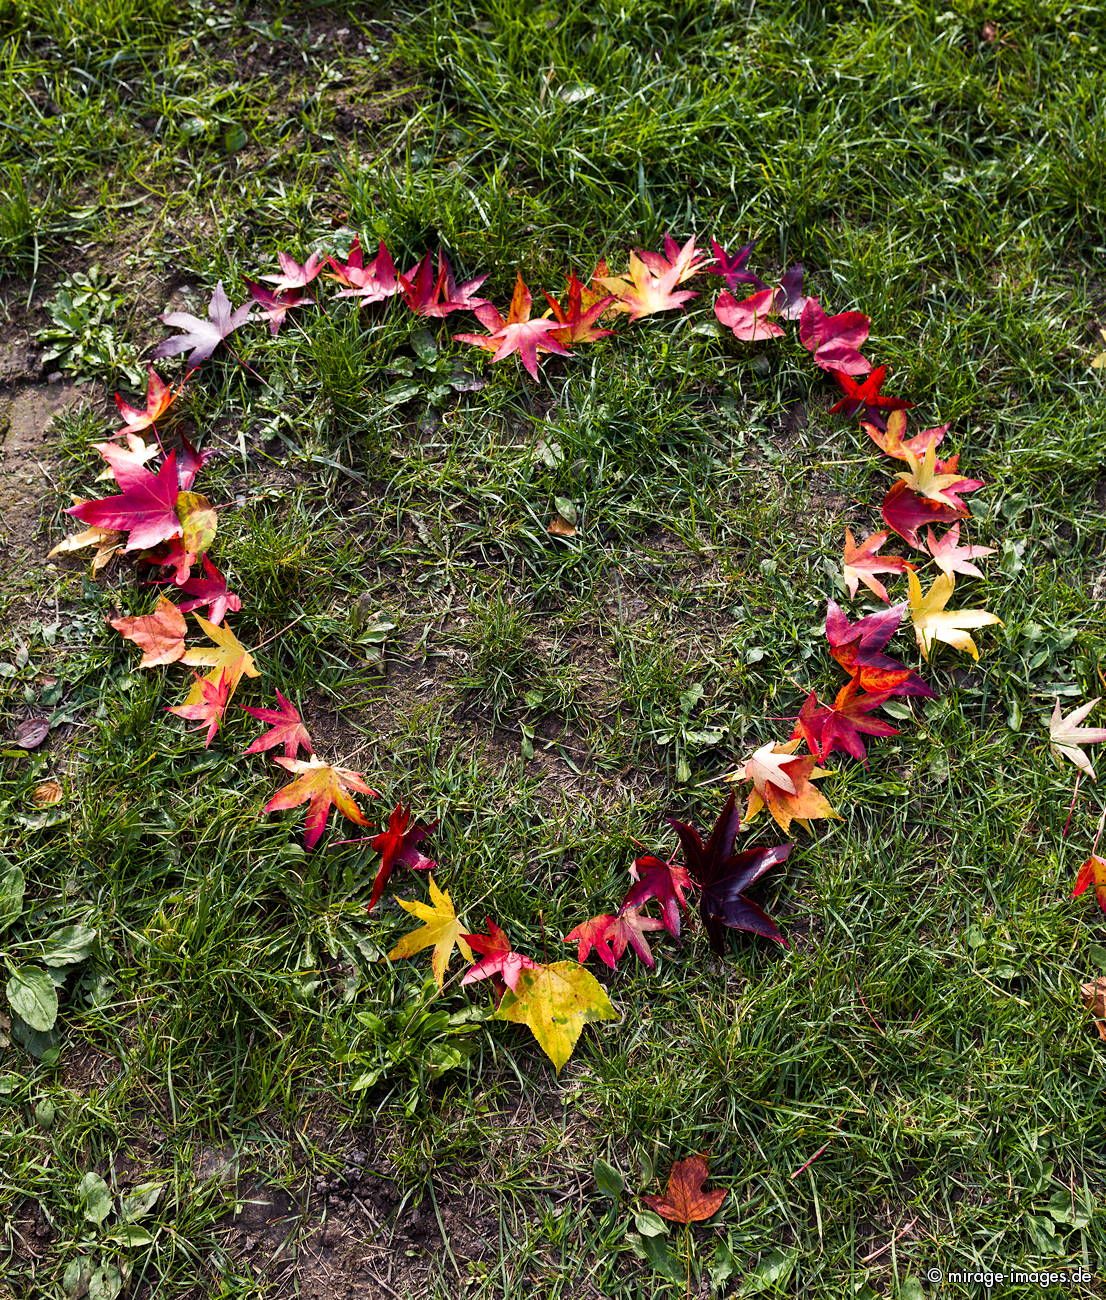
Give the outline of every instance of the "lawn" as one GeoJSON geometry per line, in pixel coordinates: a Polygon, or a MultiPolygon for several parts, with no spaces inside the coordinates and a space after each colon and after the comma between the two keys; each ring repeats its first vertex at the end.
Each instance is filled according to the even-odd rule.
{"type": "MultiPolygon", "coordinates": [[[[931,3],[434,0],[396,6],[0,0],[0,879],[26,879],[21,912],[0,892],[2,978],[55,952],[60,927],[82,926],[55,965],[61,1008],[54,1030],[29,1033],[0,998],[0,1298],[391,1298],[978,1297],[980,1283],[926,1280],[930,1271],[1103,1270],[1103,1051],[1079,987],[1106,971],[1102,911],[1070,893],[1104,810],[1097,785],[1049,755],[1047,717],[1106,690],[1105,372],[1090,367],[1106,317],[1106,10],[1057,0],[931,3]],[[709,828],[727,796],[722,779],[765,742],[786,740],[808,690],[831,697],[842,681],[823,637],[828,598],[857,618],[880,603],[841,581],[843,531],[872,532],[892,472],[797,338],[739,343],[710,309],[721,280],[698,277],[698,298],[527,373],[451,338],[477,324],[338,299],[324,282],[275,336],[253,323],[190,379],[166,427],[215,452],[197,487],[220,507],[213,555],[243,603],[228,619],[263,671],[235,702],[298,701],[319,750],[378,789],[365,832],[335,816],[316,850],[304,851],[302,810],[261,814],[286,774],[245,750],[259,724],[234,706],[214,741],[168,713],[191,680],[179,663],[147,669],[107,620],[153,609],[149,572],[119,557],[93,577],[86,552],[47,558],[72,526],[70,499],[107,495],[96,445],[118,427],[112,393],[139,394],[164,311],[202,311],[220,279],[236,306],[277,255],[387,243],[402,270],[438,246],[504,312],[519,270],[537,294],[664,239],[757,243],[751,264],[771,285],[797,259],[827,310],[869,314],[872,357],[975,475],[969,540],[996,550],[953,603],[995,612],[976,664],[945,645],[924,665],[907,626],[892,650],[929,680],[938,698],[896,700],[867,766],[836,753],[820,786],[842,817],[791,830],[792,856],[754,891],[790,943],[736,933],[718,957],[690,915],[681,942],[651,934],[657,965],[590,963],[619,1016],[587,1027],[559,1076],[525,1028],[497,1020],[488,985],[434,987],[427,955],[389,961],[426,877],[402,869],[369,915],[376,854],[344,839],[375,834],[397,800],[437,828],[423,847],[472,931],[489,915],[537,962],[571,959],[568,930],[620,903],[635,855],[677,851],[668,816],[709,828]],[[702,1151],[726,1200],[707,1223],[667,1226],[645,1209],[674,1162],[702,1151]],[[50,722],[45,741],[24,747],[33,718],[50,722]]],[[[1095,1294],[1095,1286],[1005,1281],[1002,1297],[1095,1294]]],[[[743,848],[785,839],[764,813],[740,837],[743,848]]]]}

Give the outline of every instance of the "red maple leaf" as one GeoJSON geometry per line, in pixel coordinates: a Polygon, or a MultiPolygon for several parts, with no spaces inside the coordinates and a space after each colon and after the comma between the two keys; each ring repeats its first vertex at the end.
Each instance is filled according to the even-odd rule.
{"type": "Polygon", "coordinates": [[[596,324],[615,299],[610,295],[594,297],[573,272],[570,272],[567,283],[566,298],[560,303],[548,293],[544,294],[559,328],[551,332],[551,337],[563,344],[592,342],[612,334],[613,330],[596,328],[596,324]],[[585,307],[585,294],[593,300],[585,307]]]}
{"type": "Polygon", "coordinates": [[[83,502],[70,508],[65,512],[93,526],[127,534],[126,551],[150,548],[181,534],[182,525],[175,508],[180,489],[175,452],[170,452],[156,475],[141,466],[130,467],[125,471],[126,485],[119,495],[102,499],[83,502]]]}
{"type": "Polygon", "coordinates": [[[389,879],[398,865],[414,870],[432,871],[437,864],[419,850],[418,845],[436,830],[438,823],[411,822],[411,808],[397,803],[391,814],[386,829],[370,838],[370,846],[381,854],[381,861],[375,877],[367,910],[371,912],[382,895],[389,879]]]}
{"type": "Polygon", "coordinates": [[[754,272],[744,269],[755,246],[756,240],[749,242],[732,255],[728,254],[718,241],[712,238],[711,245],[715,260],[702,268],[706,273],[720,276],[724,278],[729,289],[734,290],[740,284],[749,284],[761,289],[768,287],[754,272]]]}
{"type": "MultiPolygon", "coordinates": [[[[229,590],[225,578],[206,554],[202,558],[204,577],[188,576],[185,581],[178,583],[180,594],[189,597],[178,605],[183,613],[206,609],[206,617],[211,624],[220,625],[227,612],[238,612],[241,608],[241,599],[237,594],[229,590]]],[[[171,578],[155,579],[158,585],[170,582],[171,578]]]]}
{"type": "Polygon", "coordinates": [[[894,483],[884,498],[881,508],[882,517],[887,526],[918,550],[924,549],[918,530],[929,523],[951,523],[963,517],[967,512],[966,507],[958,509],[948,504],[923,497],[911,489],[906,482],[900,480],[894,483]]]}
{"type": "Polygon", "coordinates": [[[765,288],[738,302],[729,291],[722,291],[714,303],[715,315],[721,323],[731,329],[737,339],[743,341],[754,342],[784,335],[784,329],[771,319],[775,314],[775,290],[765,288]]]}
{"type": "Polygon", "coordinates": [[[880,391],[887,375],[887,366],[880,366],[873,369],[862,382],[858,383],[849,375],[840,370],[830,370],[845,396],[829,408],[831,413],[841,413],[851,416],[862,410],[867,415],[873,411],[892,411],[910,409],[914,404],[904,399],[885,395],[880,391]]]}
{"type": "Polygon", "coordinates": [[[150,364],[147,371],[147,388],[145,409],[139,409],[126,402],[118,391],[114,396],[115,403],[126,424],[113,435],[137,434],[148,428],[152,428],[180,394],[184,386],[183,382],[175,388],[167,385],[150,364]]]}
{"type": "Polygon", "coordinates": [[[576,927],[565,936],[565,943],[577,943],[577,960],[582,964],[592,952],[611,969],[615,968],[629,946],[648,968],[655,967],[655,959],[645,937],[646,933],[665,928],[663,920],[645,916],[636,908],[624,906],[617,915],[603,914],[592,918],[576,927]]]}
{"type": "Polygon", "coordinates": [[[640,249],[636,250],[638,256],[654,275],[660,277],[670,277],[674,285],[680,284],[706,268],[711,259],[704,251],[697,248],[694,235],[682,246],[671,235],[666,233],[664,237],[664,253],[659,253],[640,249]]]}
{"type": "Polygon", "coordinates": [[[860,582],[886,604],[890,599],[885,587],[875,575],[879,573],[902,574],[914,566],[902,557],[891,555],[881,557],[878,553],[889,538],[888,532],[880,531],[872,534],[861,542],[857,543],[850,529],[846,526],[843,559],[843,573],[846,587],[850,596],[855,598],[860,582]]]}
{"type": "Polygon", "coordinates": [[[899,734],[897,729],[868,715],[892,697],[893,692],[863,693],[854,678],[839,690],[832,706],[820,704],[815,691],[809,694],[798,717],[792,737],[801,736],[813,754],[822,762],[834,751],[840,750],[866,764],[867,758],[863,735],[886,736],[899,734]]]}
{"type": "Polygon", "coordinates": [[[262,275],[261,279],[272,284],[277,292],[292,291],[305,288],[318,276],[326,260],[323,254],[316,252],[311,253],[306,262],[301,265],[289,254],[278,250],[276,255],[281,269],[278,275],[262,275]]]}
{"type": "Polygon", "coordinates": [[[209,747],[219,729],[230,699],[230,680],[224,671],[215,682],[198,674],[193,674],[197,682],[193,692],[198,692],[199,697],[197,701],[167,708],[166,711],[208,727],[204,748],[209,747]]]}
{"type": "Polygon", "coordinates": [[[894,695],[936,698],[936,694],[914,671],[882,652],[900,626],[907,609],[907,603],[895,604],[852,623],[835,601],[829,600],[825,628],[832,657],[853,678],[861,689],[876,692],[889,692],[894,695]]]}
{"type": "Polygon", "coordinates": [[[518,272],[509,313],[505,321],[489,302],[475,308],[476,316],[489,332],[485,335],[458,333],[454,338],[492,352],[492,363],[499,361],[516,352],[526,371],[534,378],[538,378],[538,353],[551,353],[564,356],[572,355],[553,335],[558,329],[557,321],[546,318],[530,319],[532,297],[522,277],[518,272]]]}
{"type": "Polygon", "coordinates": [[[262,315],[269,323],[270,331],[273,336],[277,335],[288,312],[293,308],[305,305],[313,305],[314,299],[309,297],[303,289],[292,289],[276,291],[246,278],[244,282],[252,298],[262,309],[262,315]]]}
{"type": "Polygon", "coordinates": [[[359,238],[355,237],[345,262],[340,262],[332,257],[327,260],[335,272],[329,277],[344,286],[337,296],[358,298],[362,305],[386,300],[402,292],[403,286],[395,268],[393,260],[384,242],[380,241],[376,255],[365,265],[359,238]]]}
{"type": "Polygon", "coordinates": [[[799,321],[800,342],[813,356],[815,364],[826,370],[842,372],[851,376],[866,374],[872,369],[871,364],[858,350],[868,338],[871,319],[858,311],[848,311],[827,317],[817,297],[809,297],[805,302],[799,321]]]}
{"type": "Polygon", "coordinates": [[[244,711],[255,719],[269,725],[271,729],[255,738],[245,752],[250,754],[263,752],[278,746],[283,746],[285,756],[292,759],[297,757],[299,749],[303,748],[309,755],[314,753],[313,742],[296,707],[279,690],[275,691],[279,708],[243,706],[244,711]]]}
{"type": "Polygon", "coordinates": [[[406,274],[398,276],[405,302],[411,311],[420,316],[442,317],[460,310],[475,310],[488,304],[485,300],[474,295],[487,278],[486,273],[457,286],[450,263],[439,249],[437,277],[434,275],[430,252],[426,253],[419,263],[406,274]]]}
{"type": "Polygon", "coordinates": [[[469,985],[489,978],[493,980],[498,1001],[506,987],[514,990],[523,971],[527,969],[536,969],[538,964],[528,957],[513,950],[507,934],[489,917],[486,918],[487,934],[466,934],[461,936],[466,940],[473,951],[481,955],[481,960],[475,962],[461,980],[462,985],[469,985]]]}
{"type": "Polygon", "coordinates": [[[691,880],[684,866],[647,854],[636,859],[629,873],[635,882],[627,893],[620,912],[628,908],[639,908],[653,898],[660,904],[664,927],[677,939],[680,934],[680,909],[688,906],[683,890],[691,887],[691,880]]]}

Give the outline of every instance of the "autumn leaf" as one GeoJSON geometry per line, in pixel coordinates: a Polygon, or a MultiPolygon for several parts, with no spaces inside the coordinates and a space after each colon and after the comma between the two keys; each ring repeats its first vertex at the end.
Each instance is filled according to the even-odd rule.
{"type": "Polygon", "coordinates": [[[931,445],[920,458],[911,450],[905,450],[905,456],[909,469],[896,474],[896,478],[906,484],[909,489],[923,499],[947,506],[962,513],[968,509],[960,499],[961,494],[976,490],[984,485],[983,481],[966,478],[957,472],[958,455],[946,461],[937,461],[935,447],[931,445]]]}
{"type": "Polygon", "coordinates": [[[97,476],[96,482],[114,480],[122,489],[127,486],[129,476],[133,470],[142,468],[161,453],[160,447],[155,443],[146,443],[142,437],[134,433],[124,434],[125,446],[110,442],[93,444],[93,449],[97,451],[107,463],[108,468],[97,476]]]}
{"type": "Polygon", "coordinates": [[[242,645],[228,625],[217,626],[202,616],[194,613],[194,619],[213,644],[209,647],[195,647],[186,651],[183,657],[183,662],[192,666],[209,666],[213,671],[207,675],[212,680],[217,680],[219,674],[225,672],[228,679],[230,694],[234,693],[243,676],[253,678],[260,675],[252,656],[242,645]]]}
{"type": "Polygon", "coordinates": [[[940,539],[936,538],[932,528],[928,529],[926,545],[941,571],[950,575],[958,573],[969,576],[984,577],[983,573],[970,561],[995,554],[994,548],[967,545],[959,546],[960,524],[956,522],[940,539]]]}
{"type": "Polygon", "coordinates": [[[884,721],[868,716],[893,696],[891,690],[872,694],[862,692],[854,678],[839,690],[832,706],[821,705],[815,692],[810,693],[799,714],[793,736],[801,736],[818,760],[822,761],[839,749],[866,764],[867,760],[864,735],[883,737],[899,734],[896,729],[884,721]]]}
{"type": "MultiPolygon", "coordinates": [[[[1095,355],[1090,364],[1091,368],[1100,369],[1106,367],[1106,349],[1095,355]]],[[[1103,342],[1106,343],[1106,328],[1100,328],[1099,332],[1103,342]]]]}
{"type": "Polygon", "coordinates": [[[863,689],[875,692],[888,691],[895,695],[936,698],[935,693],[914,671],[882,652],[900,626],[908,607],[905,601],[852,623],[837,604],[832,600],[827,603],[826,635],[832,657],[863,689]]]}
{"type": "Polygon", "coordinates": [[[592,974],[576,962],[560,961],[523,970],[519,975],[515,988],[507,990],[494,1018],[526,1025],[559,1073],[572,1054],[585,1024],[617,1018],[605,991],[592,974]]]}
{"type": "Polygon", "coordinates": [[[737,777],[752,781],[754,789],[750,792],[744,819],[751,822],[765,806],[786,835],[793,820],[811,832],[810,822],[817,819],[841,819],[813,782],[831,773],[816,766],[815,756],[795,756],[799,740],[795,739],[784,745],[764,745],[750,758],[737,777]]]}
{"type": "Polygon", "coordinates": [[[711,243],[714,260],[702,268],[706,273],[721,276],[730,290],[735,290],[739,284],[750,284],[761,290],[768,287],[755,273],[745,269],[756,241],[749,242],[732,255],[727,252],[718,241],[712,238],[711,243]]]}
{"type": "Polygon", "coordinates": [[[657,313],[678,308],[697,295],[692,291],[677,289],[679,281],[679,268],[672,268],[660,275],[655,274],[635,251],[630,251],[628,272],[622,276],[602,276],[599,281],[604,290],[615,298],[611,310],[627,313],[632,322],[657,313]]]}
{"type": "Polygon", "coordinates": [[[493,305],[486,304],[474,309],[478,318],[488,332],[485,336],[462,332],[453,336],[456,340],[465,342],[492,352],[492,363],[499,361],[516,352],[525,369],[535,380],[538,376],[538,353],[553,353],[563,356],[573,355],[553,336],[557,330],[557,322],[548,318],[530,319],[532,297],[519,272],[508,316],[505,321],[493,305]]]}
{"type": "Polygon", "coordinates": [[[906,483],[900,480],[895,482],[886,495],[881,506],[882,517],[887,526],[918,550],[924,549],[919,533],[920,528],[926,524],[955,522],[968,512],[965,507],[954,507],[922,497],[910,489],[906,483]]]}
{"type": "Polygon", "coordinates": [[[326,259],[335,274],[327,276],[343,286],[337,297],[357,297],[362,305],[383,301],[403,292],[403,285],[396,271],[393,260],[384,242],[380,241],[377,252],[366,266],[359,238],[355,237],[345,262],[340,262],[332,257],[326,259]]]}
{"type": "Polygon", "coordinates": [[[775,298],[773,290],[765,288],[740,301],[727,291],[721,292],[715,302],[714,311],[717,319],[731,330],[738,340],[748,342],[754,342],[781,336],[785,330],[771,319],[775,312],[775,298]]]}
{"type": "Polygon", "coordinates": [[[216,681],[194,674],[196,680],[192,691],[199,694],[199,699],[193,700],[193,692],[182,705],[168,707],[166,711],[208,727],[204,748],[209,747],[219,729],[229,701],[229,684],[225,671],[216,681]]]}
{"type": "Polygon", "coordinates": [[[867,341],[871,319],[859,311],[848,311],[827,317],[816,296],[806,299],[799,321],[799,335],[802,346],[812,353],[815,364],[826,370],[843,372],[851,376],[867,374],[872,368],[870,363],[858,350],[867,341]]]}
{"type": "MultiPolygon", "coordinates": [[[[241,598],[228,589],[225,578],[206,554],[202,557],[203,577],[191,576],[178,585],[179,594],[188,598],[179,602],[179,608],[183,614],[206,608],[206,616],[211,623],[217,625],[221,623],[228,612],[238,612],[241,608],[241,598]]],[[[161,583],[170,579],[158,579],[161,583]]]]}
{"type": "Polygon", "coordinates": [[[486,273],[457,286],[450,263],[439,249],[437,275],[435,278],[430,253],[425,254],[418,264],[405,275],[399,275],[401,290],[408,308],[417,315],[440,318],[460,310],[473,310],[488,305],[485,299],[476,297],[476,292],[488,277],[486,273]]]}
{"type": "Polygon", "coordinates": [[[177,662],[185,653],[185,634],[188,626],[182,612],[172,601],[160,596],[153,612],[146,615],[121,617],[108,620],[110,625],[125,638],[135,643],[144,652],[138,666],[142,668],[177,662]]]}
{"type": "Polygon", "coordinates": [[[661,253],[638,249],[637,254],[653,275],[661,278],[670,277],[674,285],[679,285],[706,268],[711,260],[709,255],[697,248],[694,235],[682,246],[667,232],[664,237],[664,251],[661,253]]]}
{"type": "Polygon", "coordinates": [[[773,292],[774,296],[773,304],[775,313],[788,320],[800,319],[807,300],[803,295],[804,269],[802,263],[796,263],[784,273],[778,285],[773,292]]]}
{"type": "Polygon", "coordinates": [[[181,527],[181,544],[189,559],[189,566],[210,548],[217,532],[217,515],[209,500],[200,493],[183,491],[178,494],[175,508],[181,527]]]}
{"type": "Polygon", "coordinates": [[[280,274],[261,275],[261,279],[273,285],[275,290],[279,292],[293,291],[306,288],[319,274],[326,260],[325,256],[318,252],[311,253],[305,263],[301,265],[289,254],[279,250],[276,254],[280,268],[280,274]]]}
{"type": "Polygon", "coordinates": [[[462,987],[487,979],[492,979],[499,999],[506,989],[515,989],[520,975],[524,970],[537,968],[537,964],[531,958],[513,950],[509,939],[504,930],[489,917],[486,920],[487,934],[465,934],[461,937],[468,943],[473,952],[480,955],[480,960],[475,962],[461,980],[462,987]]]}
{"type": "Polygon", "coordinates": [[[142,467],[137,467],[127,476],[127,485],[120,494],[98,500],[82,502],[67,509],[67,513],[94,527],[127,534],[126,551],[150,548],[181,534],[181,523],[176,511],[179,484],[175,452],[170,452],[156,475],[142,467]]]}
{"type": "Polygon", "coordinates": [[[680,909],[688,906],[683,891],[692,885],[685,867],[650,855],[636,858],[630,872],[633,883],[623,902],[623,908],[639,908],[652,899],[660,904],[664,928],[677,939],[680,934],[680,909]]]}
{"type": "Polygon", "coordinates": [[[936,578],[929,592],[924,594],[916,574],[912,571],[907,574],[909,586],[909,606],[918,645],[924,658],[928,660],[935,643],[944,642],[967,653],[976,661],[979,657],[978,649],[968,630],[994,624],[1001,625],[1001,620],[991,613],[981,610],[945,610],[953,592],[955,580],[951,574],[943,573],[936,578]]]}
{"type": "MultiPolygon", "coordinates": [[[[93,546],[95,550],[92,561],[92,575],[98,574],[124,546],[126,538],[124,533],[113,530],[91,526],[66,537],[49,551],[48,558],[71,553],[93,546]]],[[[85,498],[73,497],[74,505],[85,504],[85,498]]]]}
{"type": "Polygon", "coordinates": [[[1095,1027],[1101,1039],[1106,1040],[1106,976],[1098,976],[1094,980],[1081,984],[1081,994],[1085,1005],[1095,1019],[1095,1027]]]}
{"type": "Polygon", "coordinates": [[[1060,701],[1058,697],[1054,703],[1054,708],[1049,724],[1050,751],[1059,759],[1065,757],[1092,780],[1096,780],[1096,775],[1089,756],[1084,753],[1080,746],[1099,743],[1106,740],[1106,728],[1086,727],[1081,725],[1099,700],[1095,698],[1077,707],[1065,716],[1061,715],[1060,701]]]}
{"type": "Polygon", "coordinates": [[[314,304],[314,300],[302,290],[287,290],[278,292],[247,278],[244,282],[252,300],[261,308],[262,317],[268,321],[271,335],[276,337],[289,311],[297,307],[314,304]]]}
{"type": "Polygon", "coordinates": [[[397,803],[384,830],[370,839],[370,847],[379,853],[381,857],[366,910],[371,912],[382,895],[387,884],[396,867],[403,866],[413,870],[431,871],[437,864],[417,848],[437,828],[438,822],[427,824],[411,820],[411,808],[397,803]]]}
{"type": "Polygon", "coordinates": [[[880,557],[878,553],[888,540],[889,535],[886,531],[875,532],[858,544],[850,529],[846,526],[843,559],[843,577],[850,597],[855,597],[861,583],[882,601],[888,602],[889,598],[886,587],[874,576],[879,573],[902,574],[912,566],[902,557],[890,555],[880,557]]]}
{"type": "Polygon", "coordinates": [[[897,459],[906,460],[908,451],[921,458],[930,447],[935,447],[942,442],[950,426],[947,424],[924,430],[911,437],[907,437],[908,418],[905,409],[890,411],[886,417],[885,427],[870,421],[862,421],[862,427],[877,446],[887,455],[897,459]]]}
{"type": "Polygon", "coordinates": [[[466,960],[472,962],[472,952],[463,934],[464,925],[455,912],[449,893],[439,889],[431,874],[428,879],[431,902],[396,900],[402,908],[421,921],[422,925],[402,937],[388,954],[389,961],[413,956],[428,947],[433,948],[431,963],[434,977],[439,988],[443,987],[446,970],[455,946],[466,960]]]}
{"type": "Polygon", "coordinates": [[[831,414],[841,413],[851,416],[862,410],[866,415],[873,411],[890,411],[910,409],[914,404],[904,399],[889,396],[882,393],[882,387],[887,375],[887,367],[880,366],[873,369],[862,382],[858,383],[848,374],[840,370],[830,371],[845,395],[829,409],[831,414]]]}
{"type": "Polygon", "coordinates": [[[665,1195],[642,1195],[642,1200],[661,1217],[684,1225],[709,1219],[718,1211],[728,1194],[724,1187],[706,1191],[703,1186],[709,1177],[708,1163],[701,1154],[674,1163],[670,1172],[665,1195]]]}
{"type": "Polygon", "coordinates": [[[304,760],[278,756],[273,760],[296,778],[276,793],[264,807],[263,812],[283,811],[307,803],[305,822],[304,847],[310,851],[317,842],[326,826],[331,808],[335,807],[349,820],[360,826],[370,825],[353,798],[351,791],[373,798],[379,797],[377,792],[367,785],[361,773],[326,763],[316,758],[304,760]]]}
{"type": "Polygon", "coordinates": [[[544,294],[558,328],[551,332],[551,337],[561,344],[589,343],[613,334],[613,330],[597,328],[597,323],[615,300],[611,295],[597,297],[589,294],[586,288],[573,272],[568,277],[566,295],[563,301],[559,302],[548,293],[544,294]],[[585,302],[586,296],[593,298],[589,305],[585,302]]]}
{"type": "Polygon", "coordinates": [[[603,914],[593,917],[577,926],[565,936],[565,942],[577,944],[577,960],[582,964],[592,952],[611,969],[616,969],[617,963],[629,947],[650,970],[655,966],[655,960],[644,934],[667,928],[663,920],[643,915],[637,907],[624,903],[618,914],[603,914]]]}
{"type": "Polygon", "coordinates": [[[154,360],[190,351],[187,363],[188,370],[192,371],[210,357],[219,345],[249,319],[253,304],[248,302],[233,311],[221,281],[216,286],[209,304],[206,320],[187,312],[169,312],[159,317],[163,324],[184,331],[160,342],[152,353],[154,360]]]}
{"type": "Polygon", "coordinates": [[[314,753],[313,742],[296,707],[279,690],[275,691],[279,707],[275,709],[264,707],[242,706],[244,711],[251,717],[268,725],[270,729],[255,738],[244,752],[251,754],[264,752],[281,745],[287,758],[296,759],[300,748],[310,755],[314,753]]]}
{"type": "Polygon", "coordinates": [[[154,427],[184,388],[183,382],[175,389],[165,383],[150,364],[147,370],[147,388],[145,409],[137,408],[126,402],[117,391],[114,396],[114,401],[125,423],[115,436],[139,434],[146,429],[154,427]]]}
{"type": "Polygon", "coordinates": [[[1093,884],[1096,897],[1101,910],[1106,912],[1106,860],[1094,853],[1081,865],[1071,896],[1073,898],[1079,897],[1093,884]]]}
{"type": "Polygon", "coordinates": [[[731,790],[706,842],[694,826],[669,818],[669,824],[676,832],[681,844],[688,876],[700,888],[699,905],[701,919],[713,950],[721,954],[725,949],[725,930],[729,928],[758,934],[786,946],[786,941],[776,925],[763,909],[748,897],[746,891],[771,869],[787,859],[791,845],[735,852],[736,837],[741,827],[735,795],[731,790]]]}

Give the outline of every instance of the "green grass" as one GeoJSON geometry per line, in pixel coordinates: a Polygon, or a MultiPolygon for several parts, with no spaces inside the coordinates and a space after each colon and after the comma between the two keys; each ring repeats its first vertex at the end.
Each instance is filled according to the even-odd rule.
{"type": "MultiPolygon", "coordinates": [[[[758,244],[760,270],[801,258],[826,308],[870,313],[875,355],[989,487],[972,500],[971,540],[1001,549],[959,601],[995,610],[978,668],[943,651],[929,674],[942,698],[910,712],[865,768],[844,759],[823,785],[845,820],[817,826],[766,891],[793,947],[738,941],[720,962],[697,934],[607,981],[623,1020],[588,1030],[559,1081],[521,1028],[480,1023],[460,1037],[404,1015],[424,997],[425,965],[382,959],[408,920],[393,903],[365,918],[373,860],[355,845],[303,854],[294,816],[259,817],[274,769],[242,755],[254,725],[237,712],[211,749],[162,710],[184,692],[179,669],[144,671],[104,619],[152,600],[124,567],[94,585],[76,564],[21,567],[0,594],[5,732],[29,710],[67,714],[43,751],[2,750],[3,853],[27,874],[28,908],[0,949],[21,960],[58,926],[81,920],[100,931],[94,955],[67,978],[57,1041],[0,1053],[0,1296],[59,1296],[71,1261],[115,1262],[131,1296],[272,1298],[295,1293],[266,1268],[272,1237],[227,1236],[235,1204],[274,1184],[307,1209],[301,1287],[323,1210],[317,1179],[347,1172],[352,1144],[376,1178],[343,1220],[378,1243],[369,1265],[407,1297],[977,1296],[977,1285],[923,1283],[927,1268],[1102,1268],[1101,1050],[1078,996],[1104,956],[1096,907],[1067,897],[1101,811],[1086,782],[1064,839],[1073,775],[1050,761],[1041,724],[1054,695],[1094,696],[1103,656],[1102,375],[1087,368],[1101,317],[1106,154],[1106,19],[1097,4],[767,4],[438,0],[366,19],[362,7],[164,5],[160,0],[0,1],[0,295],[12,329],[37,329],[63,276],[99,263],[126,298],[117,338],[134,349],[162,336],[154,318],[181,284],[200,302],[221,277],[236,301],[277,250],[386,237],[402,267],[438,243],[502,305],[520,267],[535,291],[670,231],[758,244]],[[702,1149],[729,1197],[717,1220],[656,1248],[635,1227],[636,1192],[657,1190],[671,1161],[702,1149]],[[94,1169],[119,1193],[147,1179],[165,1184],[139,1245],[84,1219],[76,1185],[94,1169]],[[436,1052],[463,1040],[475,1049],[466,1067],[429,1079],[436,1052]],[[608,1201],[592,1179],[596,1156],[621,1169],[628,1194],[608,1201]],[[49,777],[66,786],[59,817],[36,810],[31,791],[49,777]],[[393,1047],[401,1063],[361,1093],[351,1082],[393,1047]],[[370,1010],[388,1026],[374,1041],[357,1015],[370,1010]]],[[[806,689],[836,686],[820,623],[837,578],[843,524],[871,525],[888,475],[862,434],[827,413],[829,393],[793,337],[755,349],[720,336],[702,283],[692,310],[632,326],[531,383],[513,363],[493,367],[438,329],[436,355],[408,315],[329,300],[272,340],[258,327],[237,337],[262,383],[227,359],[208,366],[182,403],[183,426],[222,451],[202,482],[221,510],[216,553],[245,602],[233,625],[266,672],[243,698],[261,704],[275,686],[301,701],[320,748],[396,798],[442,823],[432,842],[442,880],[474,926],[488,912],[537,958],[568,956],[560,935],[620,899],[635,846],[671,850],[665,815],[709,821],[722,800],[715,778],[789,725],[806,689]],[[554,542],[545,531],[558,497],[576,506],[579,536],[554,542]],[[447,392],[456,363],[486,383],[447,392]]],[[[55,425],[57,498],[44,503],[40,554],[62,534],[69,491],[90,493],[108,411],[100,395],[55,425]]],[[[423,882],[399,876],[392,894],[415,897],[423,882]]],[[[450,988],[446,1010],[485,1003],[450,988]]],[[[1001,1295],[1072,1294],[1021,1284],[1001,1295]]],[[[776,842],[762,819],[748,842],[776,842]]]]}

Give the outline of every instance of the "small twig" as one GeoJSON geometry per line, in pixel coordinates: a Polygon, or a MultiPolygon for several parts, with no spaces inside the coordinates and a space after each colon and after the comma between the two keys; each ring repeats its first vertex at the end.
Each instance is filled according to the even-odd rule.
{"type": "Polygon", "coordinates": [[[286,626],[263,641],[253,648],[255,650],[260,650],[284,634],[309,615],[305,612],[299,616],[286,626]]]}
{"type": "Polygon", "coordinates": [[[828,1148],[832,1140],[832,1138],[821,1147],[801,1166],[791,1173],[790,1180],[793,1180],[810,1167],[828,1148]]]}

